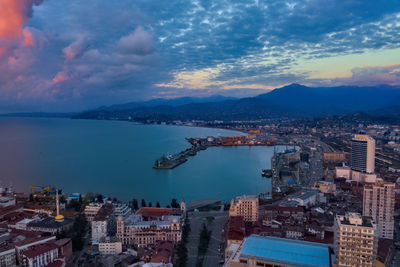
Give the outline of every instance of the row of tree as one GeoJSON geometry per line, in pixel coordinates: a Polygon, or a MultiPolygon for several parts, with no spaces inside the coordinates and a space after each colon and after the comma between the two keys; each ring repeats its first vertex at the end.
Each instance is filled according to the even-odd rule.
{"type": "MultiPolygon", "coordinates": [[[[175,198],[171,200],[171,204],[166,206],[168,207],[166,208],[180,208],[180,206],[176,199],[175,198]]],[[[137,199],[133,199],[131,202],[131,208],[134,210],[138,210],[139,208],[139,203],[137,199]]],[[[142,199],[141,202],[141,207],[153,207],[153,206],[152,202],[146,203],[145,199],[142,199]]],[[[159,208],[161,207],[159,202],[157,200],[156,205],[156,207],[159,208]]]]}

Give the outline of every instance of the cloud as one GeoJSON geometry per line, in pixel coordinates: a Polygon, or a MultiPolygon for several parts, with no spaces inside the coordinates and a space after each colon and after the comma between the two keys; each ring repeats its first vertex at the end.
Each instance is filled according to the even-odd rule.
{"type": "Polygon", "coordinates": [[[152,53],[154,49],[153,37],[140,26],[139,26],[130,34],[121,38],[118,43],[118,47],[123,54],[148,55],[152,53]]]}
{"type": "Polygon", "coordinates": [[[66,59],[68,60],[72,60],[82,54],[87,45],[87,41],[85,37],[80,37],[80,38],[69,45],[62,50],[66,59]]]}
{"type": "Polygon", "coordinates": [[[58,72],[54,78],[52,80],[53,84],[57,84],[58,83],[63,82],[69,79],[68,75],[63,72],[58,72]]]}
{"type": "Polygon", "coordinates": [[[17,42],[22,42],[22,45],[26,46],[31,46],[35,44],[32,35],[28,29],[24,28],[32,14],[32,9],[33,5],[38,5],[42,3],[42,0],[0,0],[0,47],[4,50],[10,50],[13,46],[17,45],[21,45],[17,42]]]}
{"type": "Polygon", "coordinates": [[[98,0],[72,1],[68,0],[46,1],[38,6],[43,1],[23,0],[0,0],[0,108],[11,102],[18,106],[34,106],[58,109],[83,109],[114,103],[147,99],[152,97],[218,94],[239,94],[243,96],[294,82],[316,85],[332,85],[364,83],[396,83],[398,69],[389,69],[383,67],[397,62],[400,49],[400,5],[398,0],[356,0],[258,1],[254,0],[186,1],[126,0],[114,1],[98,0]],[[372,56],[373,51],[386,51],[385,57],[372,56]],[[361,67],[366,65],[376,66],[372,69],[361,67]],[[327,60],[341,57],[342,61],[327,60]],[[361,55],[362,60],[351,55],[361,55]],[[334,75],[340,72],[342,79],[334,75]],[[10,12],[5,12],[5,3],[10,12]],[[331,67],[330,61],[337,65],[331,67]]]}

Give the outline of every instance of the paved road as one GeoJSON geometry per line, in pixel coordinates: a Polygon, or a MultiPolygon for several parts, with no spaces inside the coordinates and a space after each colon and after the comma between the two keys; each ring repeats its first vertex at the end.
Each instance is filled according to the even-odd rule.
{"type": "Polygon", "coordinates": [[[198,248],[200,232],[202,228],[203,223],[205,223],[208,229],[212,231],[208,250],[205,258],[204,259],[203,266],[212,267],[216,266],[220,266],[219,262],[223,257],[223,251],[219,252],[218,251],[220,245],[222,240],[222,230],[227,222],[228,220],[228,212],[224,211],[212,211],[210,212],[198,212],[190,213],[188,218],[190,223],[191,231],[188,238],[188,242],[187,246],[188,250],[188,267],[194,267],[196,264],[198,248]],[[208,221],[207,217],[213,217],[214,219],[208,221]]]}

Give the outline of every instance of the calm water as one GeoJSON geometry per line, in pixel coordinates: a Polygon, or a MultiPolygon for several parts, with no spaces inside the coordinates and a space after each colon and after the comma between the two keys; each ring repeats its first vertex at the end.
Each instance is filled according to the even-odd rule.
{"type": "Polygon", "coordinates": [[[139,199],[144,198],[149,201],[167,204],[171,198],[183,199],[187,201],[206,198],[214,198],[229,200],[236,195],[247,194],[256,194],[269,191],[271,187],[270,182],[261,176],[261,170],[270,166],[270,159],[273,153],[273,147],[214,147],[201,152],[173,170],[152,170],[153,161],[164,153],[175,153],[190,146],[184,137],[205,137],[211,135],[238,135],[238,132],[216,129],[155,125],[138,125],[126,122],[56,119],[0,118],[0,179],[3,185],[7,186],[11,183],[18,191],[28,191],[30,185],[54,185],[68,192],[97,192],[126,201],[135,198],[139,199]]]}

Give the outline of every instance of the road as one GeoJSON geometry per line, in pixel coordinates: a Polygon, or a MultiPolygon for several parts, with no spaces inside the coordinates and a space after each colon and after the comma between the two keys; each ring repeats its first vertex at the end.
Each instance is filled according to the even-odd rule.
{"type": "Polygon", "coordinates": [[[216,266],[220,266],[218,261],[223,260],[224,251],[219,252],[218,250],[222,241],[223,241],[222,235],[222,231],[224,227],[228,221],[228,211],[210,211],[208,212],[193,212],[189,214],[189,219],[191,230],[188,239],[187,250],[188,248],[188,267],[196,266],[197,255],[199,242],[200,232],[202,228],[203,223],[205,223],[207,227],[211,232],[211,238],[207,252],[207,253],[204,259],[203,266],[212,267],[216,266]],[[213,219],[206,219],[208,218],[215,218],[213,219]]]}

